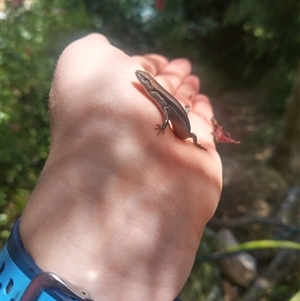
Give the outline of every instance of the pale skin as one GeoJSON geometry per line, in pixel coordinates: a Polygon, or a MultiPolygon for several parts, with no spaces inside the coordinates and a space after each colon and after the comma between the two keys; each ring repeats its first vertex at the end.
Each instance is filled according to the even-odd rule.
{"type": "Polygon", "coordinates": [[[39,180],[29,199],[21,218],[20,231],[25,248],[42,270],[53,272],[88,291],[94,300],[127,300],[134,301],[173,300],[179,293],[189,276],[204,227],[215,211],[220,197],[222,182],[221,162],[213,141],[211,121],[213,114],[209,99],[199,92],[199,79],[191,73],[191,63],[186,59],[169,60],[157,54],[129,57],[121,51],[111,46],[104,36],[93,34],[74,42],[65,49],[58,62],[49,102],[51,122],[51,144],[50,153],[39,180]],[[162,122],[162,113],[143,91],[135,76],[135,70],[146,70],[183,104],[192,107],[189,114],[192,130],[207,151],[199,149],[191,141],[178,139],[169,127],[158,137],[155,125],[162,122]]]}

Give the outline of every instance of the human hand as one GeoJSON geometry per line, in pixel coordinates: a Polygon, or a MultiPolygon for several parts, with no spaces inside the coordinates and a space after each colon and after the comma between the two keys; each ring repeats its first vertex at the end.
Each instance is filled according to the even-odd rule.
{"type": "Polygon", "coordinates": [[[128,57],[121,51],[111,46],[103,36],[94,34],[77,41],[67,47],[58,61],[49,101],[51,124],[51,147],[49,156],[37,185],[29,199],[21,218],[20,231],[25,248],[42,270],[53,272],[90,292],[92,299],[99,300],[173,300],[181,290],[189,275],[204,227],[216,209],[221,190],[221,162],[214,145],[210,120],[213,115],[209,101],[204,95],[198,94],[199,84],[197,77],[190,75],[191,65],[185,58],[168,62],[163,56],[153,55],[128,57]],[[163,135],[158,136],[154,128],[156,123],[161,123],[162,115],[155,104],[145,95],[135,76],[135,71],[143,67],[148,71],[171,93],[184,104],[192,106],[189,116],[193,131],[207,151],[201,150],[190,142],[178,139],[168,127],[163,135]]]}

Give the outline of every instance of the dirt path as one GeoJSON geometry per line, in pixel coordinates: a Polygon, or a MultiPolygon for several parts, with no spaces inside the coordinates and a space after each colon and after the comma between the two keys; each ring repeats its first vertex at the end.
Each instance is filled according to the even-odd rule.
{"type": "MultiPolygon", "coordinates": [[[[220,203],[216,213],[215,217],[223,220],[252,215],[262,217],[274,217],[283,201],[287,187],[285,182],[279,174],[268,166],[268,160],[272,150],[272,145],[270,139],[270,130],[274,129],[274,122],[267,117],[261,109],[255,93],[242,90],[237,90],[223,93],[218,95],[210,96],[214,109],[216,118],[226,131],[230,133],[233,139],[241,141],[241,144],[218,144],[217,147],[221,156],[223,165],[223,175],[224,187],[220,203]]],[[[270,237],[271,227],[261,226],[255,229],[251,225],[235,231],[239,239],[242,241],[253,239],[265,239],[270,237]]]]}

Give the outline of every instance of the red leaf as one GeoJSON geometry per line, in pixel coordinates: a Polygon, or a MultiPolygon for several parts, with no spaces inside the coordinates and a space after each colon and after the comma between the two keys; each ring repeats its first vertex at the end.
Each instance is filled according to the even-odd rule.
{"type": "Polygon", "coordinates": [[[210,120],[212,121],[213,129],[212,135],[213,135],[217,143],[230,143],[239,144],[242,142],[238,141],[237,141],[231,138],[230,134],[226,132],[224,132],[222,126],[219,125],[215,117],[214,117],[210,120]]]}

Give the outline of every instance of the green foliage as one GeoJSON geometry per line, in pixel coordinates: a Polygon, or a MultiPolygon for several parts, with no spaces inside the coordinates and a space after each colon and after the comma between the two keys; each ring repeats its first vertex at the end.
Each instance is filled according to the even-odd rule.
{"type": "Polygon", "coordinates": [[[285,100],[291,88],[296,71],[300,50],[300,3],[296,0],[287,1],[257,0],[230,0],[226,1],[210,0],[202,1],[193,0],[185,2],[185,14],[186,21],[189,25],[189,36],[194,45],[203,51],[205,58],[213,64],[215,69],[219,70],[236,81],[250,87],[260,84],[266,95],[263,105],[268,113],[282,114],[285,100]]]}
{"type": "MultiPolygon", "coordinates": [[[[36,2],[29,10],[22,5],[14,6],[8,1],[5,17],[1,22],[2,35],[1,44],[1,108],[0,113],[1,131],[0,166],[1,171],[0,180],[1,189],[0,200],[1,222],[8,228],[22,209],[30,191],[35,185],[48,153],[49,143],[49,130],[47,110],[47,101],[52,75],[54,69],[56,56],[54,45],[58,40],[62,39],[77,29],[88,25],[87,19],[84,14],[84,8],[80,5],[81,1],[45,1],[36,2]]],[[[2,232],[0,236],[5,236],[2,232]]]]}
{"type": "Polygon", "coordinates": [[[247,42],[247,50],[255,54],[255,58],[259,59],[268,55],[269,59],[274,61],[280,58],[284,58],[287,63],[294,63],[299,56],[299,49],[300,37],[298,29],[300,24],[299,15],[299,10],[300,6],[299,1],[293,0],[283,2],[279,1],[265,0],[240,0],[231,4],[226,11],[225,24],[229,24],[242,26],[244,32],[248,34],[249,38],[247,42]]]}
{"type": "Polygon", "coordinates": [[[300,291],[299,291],[288,301],[296,301],[300,299],[300,291]]]}
{"type": "Polygon", "coordinates": [[[194,301],[223,300],[222,295],[221,286],[221,275],[217,263],[210,260],[211,255],[214,251],[214,243],[215,233],[207,227],[203,234],[202,238],[201,243],[197,252],[196,260],[191,273],[187,282],[180,294],[180,299],[185,300],[194,301]],[[202,258],[203,260],[199,262],[198,258],[202,258]]]}
{"type": "Polygon", "coordinates": [[[299,30],[300,22],[299,18],[300,8],[299,1],[293,0],[287,2],[267,0],[239,0],[219,1],[215,0],[199,1],[193,0],[185,2],[185,19],[190,23],[191,37],[208,55],[213,56],[215,61],[222,66],[233,75],[239,76],[244,75],[248,81],[259,69],[260,73],[256,78],[258,78],[275,63],[282,60],[282,64],[287,64],[286,69],[295,68],[294,63],[299,58],[300,36],[299,30]]]}
{"type": "Polygon", "coordinates": [[[110,38],[113,43],[130,53],[134,54],[141,53],[158,52],[169,57],[178,55],[184,47],[186,52],[186,46],[183,42],[186,33],[184,20],[182,16],[183,12],[182,1],[166,1],[164,9],[158,10],[155,8],[153,0],[129,0],[125,1],[119,0],[103,0],[100,2],[96,0],[84,0],[85,4],[91,16],[91,19],[95,27],[101,28],[101,32],[110,38]]]}
{"type": "Polygon", "coordinates": [[[107,35],[115,44],[123,49],[128,53],[158,52],[170,58],[181,56],[186,56],[193,61],[208,65],[210,69],[216,70],[225,79],[231,78],[234,84],[246,86],[251,88],[260,84],[265,96],[262,105],[270,115],[280,116],[283,111],[285,99],[290,91],[295,73],[300,50],[300,36],[299,1],[291,0],[287,2],[267,0],[230,0],[226,1],[210,0],[201,1],[195,0],[166,1],[142,0],[104,0],[100,2],[96,0],[84,1],[95,27],[101,28],[101,32],[107,35]]]}
{"type": "Polygon", "coordinates": [[[293,249],[299,251],[300,251],[300,243],[284,240],[283,241],[279,240],[258,240],[256,241],[251,241],[234,245],[220,250],[213,255],[213,258],[217,259],[225,255],[232,253],[232,254],[237,252],[254,250],[270,248],[287,249],[293,249]]]}
{"type": "Polygon", "coordinates": [[[261,71],[258,75],[258,79],[262,78],[261,85],[268,88],[268,100],[264,103],[266,110],[270,113],[282,113],[285,100],[292,86],[293,80],[296,74],[297,62],[299,58],[300,48],[300,34],[299,30],[300,26],[300,3],[296,0],[285,1],[259,0],[239,0],[241,1],[232,2],[227,9],[224,22],[227,25],[237,26],[243,29],[243,41],[245,48],[245,57],[249,63],[245,66],[244,75],[247,80],[255,75],[257,70],[261,71]]]}

